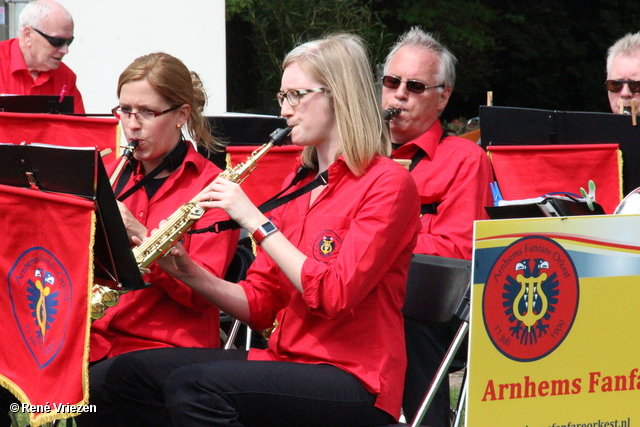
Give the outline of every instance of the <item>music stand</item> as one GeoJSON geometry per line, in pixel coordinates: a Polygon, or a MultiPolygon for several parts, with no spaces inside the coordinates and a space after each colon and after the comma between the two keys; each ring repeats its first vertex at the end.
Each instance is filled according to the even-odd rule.
{"type": "Polygon", "coordinates": [[[508,107],[481,106],[479,112],[481,127],[481,144],[484,149],[489,145],[527,145],[618,144],[623,156],[623,191],[626,195],[640,186],[640,124],[633,126],[631,115],[589,112],[571,112],[508,107]]]}
{"type": "Polygon", "coordinates": [[[57,114],[74,114],[74,96],[66,96],[60,99],[60,96],[44,95],[2,95],[0,98],[0,111],[18,113],[34,113],[57,114]]]}
{"type": "MultiPolygon", "coordinates": [[[[252,145],[259,146],[263,144],[267,138],[275,129],[286,127],[286,121],[283,117],[251,114],[240,114],[238,115],[212,116],[207,117],[213,131],[213,134],[226,142],[229,146],[246,145],[252,145]]],[[[226,153],[213,153],[209,152],[202,147],[197,148],[203,156],[211,161],[223,170],[226,168],[226,153]]]]}
{"type": "Polygon", "coordinates": [[[94,276],[96,280],[115,288],[122,290],[142,289],[146,287],[134,256],[108,177],[97,148],[63,147],[36,143],[27,145],[0,144],[0,184],[49,192],[68,194],[95,201],[96,211],[96,230],[94,248],[94,276]]]}

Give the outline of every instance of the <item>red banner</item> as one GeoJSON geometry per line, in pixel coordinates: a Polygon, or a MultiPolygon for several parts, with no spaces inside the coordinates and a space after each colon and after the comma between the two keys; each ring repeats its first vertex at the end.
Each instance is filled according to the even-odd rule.
{"type": "Polygon", "coordinates": [[[0,227],[3,243],[0,247],[0,284],[3,288],[0,295],[0,344],[0,385],[11,391],[22,403],[23,412],[29,413],[31,424],[35,426],[60,418],[67,418],[87,410],[88,394],[88,368],[89,320],[88,297],[93,280],[93,246],[95,227],[94,202],[77,197],[0,185],[0,206],[3,206],[0,227]]]}
{"type": "Polygon", "coordinates": [[[588,189],[588,181],[593,180],[596,185],[596,202],[600,204],[607,214],[612,214],[622,198],[622,164],[621,153],[617,144],[586,144],[582,145],[534,146],[488,146],[496,178],[504,200],[516,200],[540,197],[550,193],[572,193],[581,197],[580,188],[588,189]]]}
{"type": "MultiPolygon", "coordinates": [[[[300,156],[302,151],[301,147],[289,145],[289,146],[272,147],[262,158],[258,160],[256,168],[241,186],[243,190],[255,205],[259,205],[278,193],[281,189],[285,178],[294,171],[295,159],[300,156]]],[[[228,146],[227,149],[228,156],[227,163],[230,162],[232,167],[246,161],[253,151],[257,149],[257,146],[228,146]]]]}
{"type": "Polygon", "coordinates": [[[23,142],[30,143],[38,143],[71,147],[97,147],[101,151],[109,148],[112,152],[103,158],[103,162],[107,164],[115,160],[119,150],[120,129],[116,118],[98,118],[48,114],[13,113],[0,113],[0,143],[19,144],[23,142]]]}

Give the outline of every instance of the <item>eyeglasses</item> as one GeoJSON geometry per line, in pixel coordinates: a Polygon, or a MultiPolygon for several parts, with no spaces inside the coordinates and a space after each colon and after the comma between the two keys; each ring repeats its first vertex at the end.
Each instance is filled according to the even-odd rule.
{"type": "Polygon", "coordinates": [[[296,90],[292,89],[285,92],[277,92],[277,99],[280,106],[282,107],[285,97],[291,107],[295,107],[299,105],[303,96],[307,94],[321,92],[328,92],[328,89],[324,88],[316,88],[312,89],[302,89],[296,90]]]}
{"type": "Polygon", "coordinates": [[[428,86],[424,83],[416,80],[412,80],[402,81],[399,77],[393,76],[385,76],[382,78],[383,86],[390,89],[397,89],[403,81],[405,83],[407,91],[417,94],[422,94],[426,89],[439,88],[443,88],[445,84],[436,85],[432,86],[428,86]]]}
{"type": "Polygon", "coordinates": [[[609,92],[618,93],[623,89],[624,84],[629,84],[629,90],[634,94],[640,93],[640,81],[628,80],[606,80],[605,84],[606,88],[609,92]]]}
{"type": "Polygon", "coordinates": [[[114,107],[111,111],[115,118],[119,120],[128,120],[133,116],[140,122],[151,120],[158,117],[175,110],[181,106],[179,105],[159,112],[147,109],[137,112],[132,112],[130,108],[128,107],[123,108],[119,107],[114,107]]]}
{"type": "Polygon", "coordinates": [[[68,39],[57,37],[50,36],[46,34],[35,28],[31,27],[32,29],[42,36],[53,46],[57,48],[63,47],[65,45],[70,46],[74,39],[74,37],[72,37],[68,39]]]}

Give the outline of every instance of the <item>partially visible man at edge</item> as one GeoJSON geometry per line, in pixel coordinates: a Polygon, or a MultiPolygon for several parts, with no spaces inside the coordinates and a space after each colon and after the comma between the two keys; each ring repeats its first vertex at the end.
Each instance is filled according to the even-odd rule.
{"type": "MultiPolygon", "coordinates": [[[[631,113],[631,104],[633,99],[640,104],[640,32],[633,34],[629,33],[617,41],[609,48],[606,63],[607,79],[605,84],[608,94],[611,109],[613,113],[631,113]]],[[[636,104],[638,109],[640,105],[636,104]]]]}
{"type": "MultiPolygon", "coordinates": [[[[393,159],[413,159],[411,173],[418,187],[422,209],[422,227],[414,253],[462,259],[472,259],[473,221],[488,218],[484,208],[492,205],[490,184],[493,180],[492,166],[484,150],[469,140],[454,136],[447,136],[443,131],[439,117],[446,106],[455,84],[455,56],[429,34],[415,27],[404,34],[393,47],[385,61],[382,95],[382,109],[395,108],[401,111],[390,120],[391,139],[394,144],[393,159]]],[[[405,317],[405,330],[408,362],[403,403],[404,414],[409,420],[413,418],[459,326],[457,319],[449,323],[426,325],[405,317]]],[[[448,380],[443,382],[422,424],[437,427],[449,426],[450,405],[448,380]]]]}
{"type": "Polygon", "coordinates": [[[74,114],[85,114],[82,97],[76,86],[76,75],[69,67],[62,63],[62,59],[69,51],[69,47],[73,40],[74,24],[70,13],[58,3],[52,0],[38,0],[26,4],[19,17],[18,37],[0,42],[0,93],[15,95],[35,95],[74,96],[74,114]]]}

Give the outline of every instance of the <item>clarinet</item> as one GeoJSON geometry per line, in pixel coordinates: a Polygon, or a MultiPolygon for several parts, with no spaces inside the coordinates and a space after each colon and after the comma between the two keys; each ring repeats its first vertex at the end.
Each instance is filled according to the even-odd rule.
{"type": "Polygon", "coordinates": [[[382,112],[382,116],[383,120],[387,122],[392,119],[398,114],[399,114],[401,110],[393,107],[390,107],[382,112]]]}

